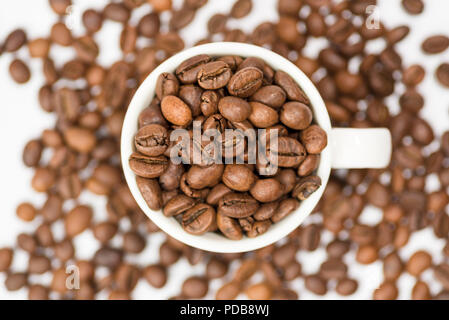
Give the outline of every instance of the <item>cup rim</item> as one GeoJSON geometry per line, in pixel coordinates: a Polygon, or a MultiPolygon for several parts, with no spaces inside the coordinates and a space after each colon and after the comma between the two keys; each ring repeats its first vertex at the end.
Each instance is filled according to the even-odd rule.
{"type": "Polygon", "coordinates": [[[310,79],[295,65],[285,58],[265,48],[249,44],[230,42],[215,42],[189,48],[174,55],[163,62],[149,74],[136,91],[127,109],[123,124],[121,135],[121,161],[126,181],[131,192],[137,203],[144,213],[162,230],[170,236],[190,246],[203,250],[221,253],[231,253],[252,251],[269,245],[276,242],[286,236],[299,226],[312,211],[321,197],[328,182],[331,168],[331,122],[322,97],[310,79]],[[328,139],[327,147],[321,153],[319,166],[316,174],[321,177],[322,185],[309,198],[301,202],[298,208],[280,221],[271,225],[267,232],[254,238],[249,238],[245,236],[240,240],[231,240],[221,235],[210,232],[200,235],[194,235],[187,233],[173,217],[169,218],[162,214],[161,210],[153,211],[147,205],[137,186],[136,176],[130,168],[128,160],[133,150],[134,142],[134,136],[137,131],[138,116],[142,110],[148,106],[154,97],[157,78],[163,72],[173,72],[180,63],[189,58],[201,54],[207,54],[214,56],[237,55],[243,57],[256,57],[260,58],[270,65],[274,70],[281,70],[289,74],[298,84],[309,98],[315,120],[322,129],[326,131],[328,139]]]}

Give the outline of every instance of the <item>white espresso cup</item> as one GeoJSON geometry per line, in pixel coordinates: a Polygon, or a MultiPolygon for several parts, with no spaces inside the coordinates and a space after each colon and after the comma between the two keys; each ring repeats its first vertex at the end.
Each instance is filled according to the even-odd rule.
{"type": "Polygon", "coordinates": [[[267,49],[257,46],[247,44],[227,42],[218,42],[198,46],[187,49],[171,57],[158,66],[144,81],[137,90],[127,110],[123,125],[121,137],[121,161],[128,186],[138,204],[145,214],[161,229],[172,237],[190,246],[209,251],[225,253],[251,251],[271,244],[281,239],[297,228],[312,211],[319,201],[328,182],[331,169],[352,168],[383,168],[389,165],[391,154],[391,136],[389,130],[385,128],[360,129],[356,128],[332,128],[328,112],[324,103],[318,91],[308,77],[295,65],[283,57],[267,49]],[[202,235],[194,235],[187,233],[175,219],[164,216],[161,211],[153,211],[147,205],[138,188],[136,181],[136,176],[130,168],[128,160],[134,149],[134,137],[138,129],[138,119],[140,112],[148,106],[155,95],[156,82],[159,75],[164,72],[173,72],[184,60],[200,54],[207,54],[211,56],[237,55],[243,57],[257,57],[262,59],[275,70],[281,70],[287,73],[297,82],[309,99],[316,123],[327,132],[328,144],[321,154],[317,174],[321,178],[322,186],[305,200],[301,201],[299,207],[279,222],[272,224],[265,233],[254,238],[244,237],[240,240],[231,240],[217,233],[209,232],[202,235]]]}

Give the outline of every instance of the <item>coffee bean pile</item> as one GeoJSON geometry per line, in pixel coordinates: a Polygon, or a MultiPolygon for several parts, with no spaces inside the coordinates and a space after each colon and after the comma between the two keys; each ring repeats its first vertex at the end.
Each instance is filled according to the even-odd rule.
{"type": "MultiPolygon", "coordinates": [[[[251,10],[251,0],[238,0],[229,13],[213,15],[207,25],[209,36],[198,43],[205,43],[218,38],[227,41],[249,42],[266,47],[288,58],[310,76],[322,94],[334,125],[361,128],[385,126],[391,130],[394,147],[392,162],[387,169],[337,171],[333,173],[322,200],[308,220],[281,242],[253,252],[242,254],[213,254],[191,248],[169,237],[160,245],[157,263],[144,265],[128,262],[145,248],[150,234],[158,232],[157,228],[139,209],[125,184],[118,161],[120,129],[128,103],[138,85],[161,61],[185,47],[178,31],[194,19],[197,9],[206,4],[207,0],[186,0],[181,8],[173,10],[170,0],[129,0],[109,3],[102,11],[88,10],[83,13],[84,36],[74,37],[62,21],[70,0],[50,0],[51,7],[60,18],[46,37],[30,40],[22,29],[14,31],[1,44],[2,54],[13,54],[23,46],[28,47],[29,57],[41,60],[46,82],[39,91],[39,103],[43,110],[57,115],[55,126],[46,130],[25,146],[23,157],[25,165],[34,169],[32,188],[48,196],[42,208],[26,202],[17,207],[17,216],[24,221],[32,221],[38,225],[34,232],[18,234],[15,245],[0,249],[0,271],[6,275],[5,287],[9,290],[27,288],[29,299],[92,299],[104,293],[111,299],[129,299],[140,278],[157,289],[166,285],[169,268],[184,256],[191,265],[205,263],[205,273],[185,279],[176,298],[201,298],[206,296],[229,300],[243,294],[252,299],[298,299],[298,292],[292,289],[293,280],[302,279],[307,290],[319,296],[332,291],[344,296],[353,294],[364,279],[354,279],[345,259],[350,251],[360,265],[377,262],[383,264],[383,282],[372,294],[373,299],[394,299],[399,296],[398,279],[403,273],[415,278],[415,284],[408,296],[414,299],[449,299],[449,217],[447,213],[449,177],[449,131],[436,138],[431,127],[419,114],[425,103],[418,87],[426,74],[420,65],[404,66],[394,46],[408,35],[409,27],[402,25],[389,29],[381,23],[376,30],[365,25],[367,6],[376,4],[375,0],[334,1],[330,0],[278,0],[279,19],[274,22],[264,22],[248,33],[228,27],[228,21],[246,16],[251,10]],[[96,64],[99,49],[93,37],[106,19],[124,26],[119,42],[124,57],[110,66],[96,64]],[[426,228],[447,244],[439,257],[434,257],[421,249],[404,260],[400,252],[413,234],[426,228]],[[77,236],[90,230],[100,246],[90,259],[78,259],[73,242],[77,236]],[[324,247],[327,257],[315,274],[303,272],[296,253],[320,250],[324,247]],[[75,201],[83,190],[107,198],[107,219],[98,221],[96,212],[88,205],[75,201]],[[72,47],[77,57],[56,68],[51,57],[52,46],[72,47]],[[66,266],[79,266],[81,287],[78,291],[66,288],[66,266]],[[360,216],[366,206],[378,207],[384,214],[377,224],[362,224],[360,216]],[[327,38],[327,44],[316,57],[307,57],[301,50],[314,38],[327,38]],[[16,270],[10,267],[16,253],[29,255],[27,270],[16,270]],[[379,53],[369,53],[365,48],[369,41],[383,39],[387,46],[379,53]],[[135,25],[128,22],[136,7],[147,8],[147,14],[135,25]],[[58,223],[65,225],[65,237],[61,240],[53,234],[52,227],[58,223]],[[51,274],[51,283],[37,283],[31,279],[37,274],[51,274]],[[428,177],[437,178],[440,187],[431,192],[426,191],[428,177]],[[225,283],[216,291],[210,293],[209,283],[212,279],[222,279],[225,283]],[[387,97],[399,100],[399,112],[394,111],[384,102],[387,97]],[[160,20],[160,12],[172,12],[168,27],[160,20]],[[137,39],[152,39],[143,46],[137,44],[137,39]],[[424,273],[433,275],[431,288],[424,273]],[[120,245],[111,243],[117,236],[121,241],[120,245]],[[40,156],[44,153],[50,154],[49,160],[40,156]],[[78,79],[84,79],[81,85],[76,85],[78,79]],[[109,270],[105,276],[100,270],[109,270]],[[331,233],[332,240],[325,239],[331,233]]],[[[25,61],[14,58],[9,70],[13,79],[20,83],[28,81],[30,73],[25,61]]],[[[436,55],[447,47],[447,41],[440,37],[424,40],[423,51],[436,55]]],[[[420,0],[404,0],[403,5],[409,13],[416,14],[425,9],[420,0]]],[[[437,78],[443,85],[448,85],[448,66],[445,62],[436,70],[437,78]]]]}
{"type": "Polygon", "coordinates": [[[306,199],[321,186],[321,179],[313,174],[319,163],[319,153],[328,145],[325,131],[312,122],[313,118],[309,100],[295,81],[282,70],[274,70],[261,59],[253,57],[243,59],[238,56],[211,57],[204,54],[190,58],[179,65],[174,73],[163,73],[159,75],[156,86],[156,96],[147,108],[142,111],[139,120],[139,130],[135,135],[134,144],[136,151],[129,158],[130,169],[137,175],[137,185],[147,204],[153,210],[163,209],[164,216],[176,218],[186,232],[197,235],[218,230],[229,239],[240,240],[244,233],[249,237],[255,237],[266,232],[272,223],[278,222],[296,209],[301,201],[306,199]],[[271,147],[268,142],[263,155],[256,155],[257,162],[249,163],[249,144],[256,146],[255,128],[265,128],[265,141],[277,139],[277,146],[271,147]],[[214,141],[198,140],[192,132],[192,120],[194,128],[196,121],[205,134],[215,129],[221,150],[208,150],[208,146],[215,146],[214,141]],[[170,146],[170,132],[184,127],[189,142],[175,142],[170,146]],[[254,136],[249,143],[245,143],[245,132],[253,132],[254,136]],[[183,161],[177,165],[173,161],[173,152],[176,158],[183,161]],[[205,158],[195,163],[196,156],[205,158]],[[270,167],[274,159],[276,167],[270,167]],[[233,130],[231,135],[226,130],[233,130]]]}

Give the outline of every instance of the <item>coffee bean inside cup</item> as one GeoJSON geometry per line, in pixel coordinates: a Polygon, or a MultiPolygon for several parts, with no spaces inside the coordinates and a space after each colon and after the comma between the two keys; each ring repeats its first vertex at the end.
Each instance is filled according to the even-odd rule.
{"type": "Polygon", "coordinates": [[[178,221],[186,232],[196,235],[201,235],[207,232],[217,232],[232,240],[239,240],[244,235],[251,238],[265,233],[273,223],[281,221],[321,186],[321,180],[316,174],[320,153],[327,145],[326,133],[314,122],[312,106],[301,88],[287,72],[273,69],[268,62],[255,57],[213,56],[202,54],[190,58],[180,64],[173,73],[164,72],[158,75],[155,95],[149,106],[143,110],[139,118],[139,130],[135,135],[134,152],[129,159],[130,167],[137,177],[138,186],[150,209],[159,208],[163,194],[170,192],[177,193],[163,207],[164,215],[178,221]],[[250,156],[256,145],[258,151],[255,158],[250,156]],[[277,205],[289,199],[289,207],[277,205]],[[262,206],[267,209],[257,211],[262,206]],[[207,160],[202,159],[206,153],[207,160]],[[261,135],[257,130],[263,130],[261,135]]]}

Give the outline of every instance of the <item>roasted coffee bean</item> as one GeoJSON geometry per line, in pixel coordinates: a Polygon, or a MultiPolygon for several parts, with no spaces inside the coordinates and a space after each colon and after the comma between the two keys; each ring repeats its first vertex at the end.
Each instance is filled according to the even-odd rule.
{"type": "Polygon", "coordinates": [[[155,288],[161,288],[165,286],[167,279],[167,273],[166,269],[162,266],[158,265],[150,265],[143,270],[142,274],[145,279],[149,284],[155,288]]]}
{"type": "Polygon", "coordinates": [[[307,128],[310,124],[312,120],[312,113],[309,107],[302,103],[298,102],[290,102],[283,105],[280,115],[280,119],[283,124],[292,129],[299,130],[303,130],[307,128]]]}
{"type": "Polygon", "coordinates": [[[179,194],[174,197],[168,201],[163,210],[164,215],[169,216],[167,217],[176,216],[184,213],[191,208],[196,204],[195,200],[185,195],[181,194],[179,194]]]}
{"type": "Polygon", "coordinates": [[[283,169],[274,177],[283,185],[284,189],[284,194],[291,192],[296,184],[297,180],[294,170],[290,169],[283,169]]]}
{"type": "Polygon", "coordinates": [[[114,270],[119,266],[121,262],[123,257],[123,253],[119,250],[114,248],[107,247],[103,247],[96,251],[96,252],[93,258],[93,262],[97,265],[106,267],[112,270],[114,270]]]}
{"type": "Polygon", "coordinates": [[[146,155],[151,156],[158,156],[164,153],[168,146],[168,139],[169,139],[167,130],[162,126],[158,124],[150,124],[139,129],[139,130],[135,136],[135,144],[137,151],[146,155]]]}
{"type": "Polygon", "coordinates": [[[164,97],[161,102],[161,109],[162,113],[167,120],[175,125],[184,126],[188,125],[192,120],[192,112],[188,105],[176,96],[169,95],[164,97]]]}
{"type": "Polygon", "coordinates": [[[264,203],[274,201],[279,199],[283,195],[284,189],[282,184],[277,180],[273,178],[266,179],[261,179],[257,180],[255,184],[251,187],[250,192],[253,197],[257,200],[264,203]]]}
{"type": "Polygon", "coordinates": [[[437,68],[436,73],[436,77],[441,85],[446,86],[444,87],[449,87],[449,64],[447,63],[443,63],[437,68]]]}
{"type": "Polygon", "coordinates": [[[172,95],[176,95],[178,93],[179,89],[179,83],[177,79],[173,74],[169,73],[161,73],[158,78],[156,85],[156,94],[159,100],[163,99],[166,96],[172,95]]]}
{"type": "Polygon", "coordinates": [[[230,14],[233,18],[238,19],[242,18],[248,15],[250,12],[252,8],[252,0],[239,0],[234,3],[234,4],[231,9],[230,14]]]}
{"type": "Polygon", "coordinates": [[[279,122],[279,116],[275,109],[261,103],[257,102],[250,102],[251,112],[248,118],[255,127],[262,128],[267,128],[272,126],[279,122]]]}
{"type": "Polygon", "coordinates": [[[232,190],[225,185],[221,183],[219,184],[218,184],[214,187],[212,189],[208,194],[206,201],[208,204],[213,205],[217,205],[220,199],[226,195],[227,194],[232,192],[232,190]]]}
{"type": "Polygon", "coordinates": [[[205,296],[207,294],[208,290],[208,284],[207,279],[206,279],[199,277],[194,276],[185,280],[183,284],[181,289],[182,293],[186,298],[195,299],[201,298],[205,296]]]}
{"type": "Polygon", "coordinates": [[[201,113],[200,105],[201,103],[201,96],[203,91],[200,87],[192,85],[184,85],[180,87],[179,96],[190,108],[192,111],[192,116],[195,117],[199,116],[201,113]]]}
{"type": "Polygon", "coordinates": [[[422,44],[422,49],[425,53],[430,54],[437,54],[442,52],[446,50],[449,46],[449,39],[447,36],[443,35],[435,35],[426,39],[422,44]]]}
{"type": "Polygon", "coordinates": [[[216,214],[214,208],[209,205],[205,204],[197,204],[191,208],[186,211],[183,215],[182,220],[182,225],[185,230],[190,233],[198,235],[203,234],[208,231],[213,231],[216,227],[216,214]]]}
{"type": "Polygon", "coordinates": [[[287,137],[279,137],[277,145],[269,150],[269,158],[272,163],[276,163],[281,167],[294,167],[298,165],[305,159],[306,155],[306,151],[302,144],[297,140],[293,138],[287,137]],[[277,162],[275,159],[277,156],[277,162]]]}
{"type": "Polygon", "coordinates": [[[30,78],[31,75],[30,71],[28,67],[23,61],[19,59],[14,59],[10,64],[9,68],[9,72],[13,80],[20,84],[26,83],[30,78]]]}
{"type": "Polygon", "coordinates": [[[252,197],[246,194],[242,193],[228,193],[222,197],[219,201],[218,206],[218,213],[228,217],[237,218],[243,218],[251,216],[259,207],[259,203],[252,197]]]}
{"type": "Polygon", "coordinates": [[[215,90],[226,86],[229,81],[231,77],[231,71],[229,67],[225,62],[221,61],[214,61],[202,65],[200,70],[197,75],[198,81],[199,86],[206,90],[215,90]]]}
{"type": "Polygon", "coordinates": [[[249,67],[238,70],[231,78],[227,86],[228,90],[230,94],[242,98],[246,98],[252,95],[261,87],[262,83],[263,76],[263,72],[257,68],[252,67],[249,67]]]}
{"type": "Polygon", "coordinates": [[[320,126],[315,125],[311,125],[306,129],[302,131],[300,136],[303,144],[308,153],[317,154],[321,152],[327,145],[327,136],[324,130],[319,127],[320,126]]]}
{"type": "Polygon", "coordinates": [[[276,71],[274,79],[275,83],[279,86],[286,92],[288,99],[300,102],[305,104],[309,103],[308,99],[305,95],[301,88],[299,86],[286,72],[278,70],[279,71],[276,71]]]}
{"type": "Polygon", "coordinates": [[[183,83],[191,84],[197,82],[198,74],[202,68],[204,64],[208,63],[211,59],[211,57],[207,55],[198,55],[187,60],[180,64],[175,71],[176,75],[180,80],[183,83]]]}
{"type": "Polygon", "coordinates": [[[305,286],[307,289],[315,294],[319,295],[323,295],[327,293],[327,281],[317,275],[310,275],[306,277],[305,278],[305,286]]]}
{"type": "Polygon", "coordinates": [[[236,219],[230,217],[222,214],[219,211],[217,214],[217,225],[219,230],[228,238],[232,240],[239,240],[242,238],[243,234],[241,226],[239,224],[236,219]]]}
{"type": "Polygon", "coordinates": [[[225,185],[234,190],[243,192],[249,190],[255,181],[256,177],[252,171],[245,165],[234,164],[226,165],[222,178],[225,185]]]}
{"type": "Polygon", "coordinates": [[[424,4],[422,0],[402,0],[401,3],[403,7],[409,14],[416,15],[422,13],[424,9],[424,4]]]}
{"type": "Polygon", "coordinates": [[[166,157],[162,156],[151,157],[143,155],[137,153],[133,153],[129,160],[129,164],[132,171],[137,175],[141,177],[148,178],[155,178],[161,176],[165,172],[168,167],[168,160],[166,157]]]}
{"type": "Polygon", "coordinates": [[[218,94],[214,91],[204,91],[201,96],[201,102],[200,107],[203,114],[203,115],[207,117],[217,113],[218,109],[218,104],[219,98],[218,94]]]}
{"type": "Polygon", "coordinates": [[[289,198],[291,199],[285,199],[281,201],[278,208],[274,214],[271,218],[271,222],[275,223],[281,220],[298,208],[299,204],[297,200],[295,199],[289,198]]]}
{"type": "Polygon", "coordinates": [[[317,169],[319,164],[320,158],[318,155],[310,154],[304,160],[299,166],[297,170],[298,177],[299,176],[307,176],[309,175],[317,169]]]}
{"type": "Polygon", "coordinates": [[[20,49],[27,41],[27,36],[24,30],[22,29],[16,29],[9,33],[9,34],[4,41],[3,46],[3,50],[6,52],[14,52],[20,49]]]}
{"type": "Polygon", "coordinates": [[[68,212],[65,218],[65,229],[67,237],[73,237],[79,234],[88,228],[90,225],[93,213],[91,208],[87,206],[80,205],[68,212]]]}
{"type": "Polygon", "coordinates": [[[403,71],[402,77],[402,81],[405,85],[410,86],[415,86],[421,83],[423,80],[425,76],[425,71],[423,67],[419,65],[411,65],[403,71]]]}
{"type": "Polygon", "coordinates": [[[186,179],[189,186],[195,189],[202,189],[208,187],[212,187],[219,183],[223,174],[224,169],[224,165],[220,164],[212,164],[212,165],[204,167],[199,166],[195,165],[191,166],[191,167],[187,173],[186,179]]]}
{"type": "Polygon", "coordinates": [[[357,291],[358,285],[357,281],[352,279],[346,278],[344,278],[339,280],[335,289],[338,294],[345,296],[351,295],[357,291]]]}
{"type": "Polygon", "coordinates": [[[227,119],[231,121],[237,122],[241,122],[245,120],[250,116],[251,112],[251,107],[249,103],[242,99],[236,97],[228,96],[220,99],[218,104],[218,108],[222,116],[227,119]]]}
{"type": "Polygon", "coordinates": [[[209,20],[207,24],[207,28],[209,32],[209,33],[213,34],[218,33],[225,31],[228,17],[226,15],[217,13],[212,16],[209,20]]]}
{"type": "Polygon", "coordinates": [[[148,179],[138,176],[136,178],[136,182],[139,189],[149,208],[153,210],[160,210],[162,206],[162,192],[158,183],[156,179],[148,179]]]}
{"type": "Polygon", "coordinates": [[[410,258],[406,265],[406,270],[412,275],[417,277],[424,271],[430,267],[432,263],[432,258],[427,252],[423,251],[416,251],[410,258]]]}
{"type": "Polygon", "coordinates": [[[374,291],[373,298],[375,300],[393,300],[397,299],[398,294],[398,290],[395,284],[391,282],[384,282],[374,291]]]}
{"type": "Polygon", "coordinates": [[[321,186],[321,181],[320,177],[316,176],[307,176],[309,177],[302,178],[295,187],[292,192],[292,196],[297,198],[300,200],[305,200],[321,186]]]}
{"type": "Polygon", "coordinates": [[[286,94],[283,89],[278,86],[271,85],[269,86],[263,86],[252,95],[251,98],[252,101],[256,101],[273,108],[280,108],[284,103],[286,99],[286,94]]]}

